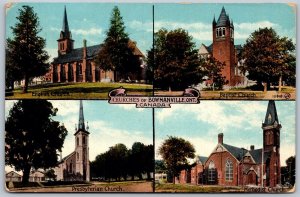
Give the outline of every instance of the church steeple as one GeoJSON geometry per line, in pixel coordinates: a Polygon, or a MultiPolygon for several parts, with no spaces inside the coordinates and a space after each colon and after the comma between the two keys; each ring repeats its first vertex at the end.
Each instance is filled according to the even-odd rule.
{"type": "Polygon", "coordinates": [[[63,20],[62,29],[60,33],[60,38],[56,41],[58,41],[58,56],[66,54],[73,50],[74,44],[74,40],[72,40],[72,35],[70,29],[69,31],[69,27],[67,15],[66,6],[64,7],[64,11],[63,20]]]}
{"type": "Polygon", "coordinates": [[[81,132],[89,133],[86,127],[85,126],[84,117],[83,108],[83,104],[81,99],[80,101],[79,114],[78,125],[78,129],[77,127],[75,134],[74,134],[75,136],[78,132],[83,131],[81,132]]]}
{"type": "Polygon", "coordinates": [[[85,130],[84,117],[83,111],[83,107],[82,100],[80,100],[80,105],[79,116],[78,129],[85,130]]]}
{"type": "Polygon", "coordinates": [[[280,123],[279,122],[277,114],[276,105],[275,107],[275,102],[274,100],[270,100],[268,104],[267,112],[266,113],[265,120],[263,124],[263,126],[270,126],[276,124],[280,123]]]}
{"type": "Polygon", "coordinates": [[[63,23],[62,30],[65,34],[69,33],[69,28],[67,16],[66,5],[64,8],[64,12],[63,23]]]}

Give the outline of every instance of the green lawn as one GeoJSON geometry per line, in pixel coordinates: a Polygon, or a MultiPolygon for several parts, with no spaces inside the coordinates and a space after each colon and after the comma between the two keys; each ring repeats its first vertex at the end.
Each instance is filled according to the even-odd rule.
{"type": "Polygon", "coordinates": [[[108,93],[111,89],[122,87],[126,89],[128,95],[132,95],[151,96],[152,94],[152,85],[140,84],[116,83],[105,83],[99,82],[91,83],[85,82],[87,83],[63,83],[47,84],[32,86],[28,88],[28,93],[22,93],[22,89],[15,89],[13,96],[7,96],[6,99],[108,99],[108,93]]]}
{"type": "Polygon", "coordinates": [[[230,192],[241,192],[240,188],[236,187],[230,187],[212,186],[203,186],[199,185],[181,184],[177,184],[167,183],[165,184],[157,184],[155,187],[155,191],[158,192],[170,192],[174,193],[181,192],[192,192],[207,193],[211,193],[230,192]]]}

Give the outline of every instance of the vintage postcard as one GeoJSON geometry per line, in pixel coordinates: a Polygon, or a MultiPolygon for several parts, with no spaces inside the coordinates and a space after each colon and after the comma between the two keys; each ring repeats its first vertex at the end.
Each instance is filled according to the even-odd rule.
{"type": "Polygon", "coordinates": [[[272,3],[257,4],[245,3],[107,3],[93,2],[85,3],[65,2],[51,3],[31,2],[5,3],[5,124],[3,135],[5,139],[5,187],[7,192],[24,193],[135,193],[295,193],[296,157],[296,4],[272,3]]]}

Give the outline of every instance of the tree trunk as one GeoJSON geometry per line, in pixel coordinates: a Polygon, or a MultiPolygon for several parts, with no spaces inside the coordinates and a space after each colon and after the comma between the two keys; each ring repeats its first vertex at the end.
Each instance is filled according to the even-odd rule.
{"type": "Polygon", "coordinates": [[[150,174],[149,170],[148,172],[147,170],[147,179],[150,180],[151,179],[150,174]]]}
{"type": "Polygon", "coordinates": [[[175,176],[173,174],[173,184],[175,184],[175,176]]]}
{"type": "Polygon", "coordinates": [[[22,184],[25,185],[29,182],[29,178],[30,172],[31,167],[30,166],[26,166],[23,170],[22,184]]]}
{"type": "Polygon", "coordinates": [[[267,83],[265,82],[263,82],[264,92],[267,92],[267,83]]]}
{"type": "Polygon", "coordinates": [[[171,86],[169,86],[169,92],[173,91],[171,90],[171,86]]]}
{"type": "Polygon", "coordinates": [[[27,74],[25,74],[24,79],[23,93],[27,93],[28,92],[28,88],[29,78],[27,74]]]}
{"type": "Polygon", "coordinates": [[[278,91],[281,92],[282,86],[282,75],[280,75],[279,80],[279,84],[278,91]]]}

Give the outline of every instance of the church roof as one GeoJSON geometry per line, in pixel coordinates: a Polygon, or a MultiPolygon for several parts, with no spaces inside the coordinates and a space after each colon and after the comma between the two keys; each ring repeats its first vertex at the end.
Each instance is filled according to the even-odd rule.
{"type": "MultiPolygon", "coordinates": [[[[257,149],[253,150],[249,151],[249,152],[254,160],[256,164],[261,164],[262,158],[262,149],[257,149]]],[[[264,152],[264,163],[265,163],[267,159],[271,156],[271,152],[264,152]]]]}
{"type": "Polygon", "coordinates": [[[200,156],[198,156],[197,159],[203,164],[207,161],[208,157],[200,156]]]}
{"type": "MultiPolygon", "coordinates": [[[[83,58],[83,47],[75,49],[74,49],[68,53],[63,55],[61,55],[54,59],[53,63],[55,64],[59,64],[72,62],[81,61],[83,58]]],[[[87,47],[87,59],[91,59],[95,57],[100,49],[101,48],[101,44],[97,45],[87,47]]]]}
{"type": "Polygon", "coordinates": [[[238,160],[240,161],[245,154],[246,154],[247,150],[242,148],[240,148],[226,144],[223,143],[222,145],[238,160]]]}
{"type": "Polygon", "coordinates": [[[266,113],[265,120],[263,124],[263,126],[267,126],[274,125],[275,121],[278,123],[279,123],[278,119],[277,112],[275,104],[275,101],[274,100],[270,100],[268,104],[267,112],[266,113]]]}
{"type": "Polygon", "coordinates": [[[75,151],[71,153],[66,156],[59,161],[58,160],[58,164],[62,163],[63,162],[75,154],[75,151]]]}
{"type": "Polygon", "coordinates": [[[216,27],[223,27],[231,24],[229,17],[229,15],[227,15],[225,10],[224,6],[223,6],[219,17],[216,24],[216,27]]]}

